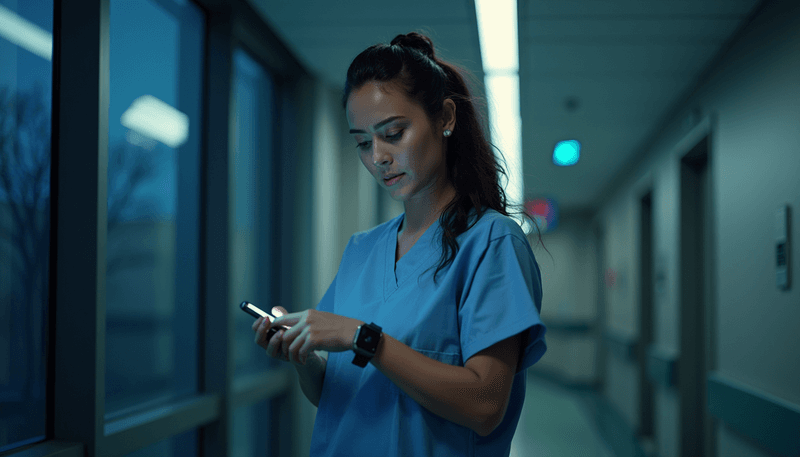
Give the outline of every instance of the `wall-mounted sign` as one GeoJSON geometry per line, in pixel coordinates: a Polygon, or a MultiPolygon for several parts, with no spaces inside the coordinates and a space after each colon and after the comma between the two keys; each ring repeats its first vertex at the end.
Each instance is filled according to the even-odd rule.
{"type": "Polygon", "coordinates": [[[558,205],[555,199],[550,198],[529,199],[524,205],[526,213],[533,217],[536,221],[542,234],[554,231],[558,225],[559,216],[558,205]]]}

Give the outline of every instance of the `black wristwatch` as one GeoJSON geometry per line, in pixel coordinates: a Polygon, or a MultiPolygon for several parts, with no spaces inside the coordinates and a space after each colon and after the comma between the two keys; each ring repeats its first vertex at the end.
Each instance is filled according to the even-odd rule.
{"type": "Polygon", "coordinates": [[[352,350],[356,353],[353,363],[361,368],[365,367],[375,354],[382,335],[382,328],[373,323],[360,325],[355,333],[352,350]]]}

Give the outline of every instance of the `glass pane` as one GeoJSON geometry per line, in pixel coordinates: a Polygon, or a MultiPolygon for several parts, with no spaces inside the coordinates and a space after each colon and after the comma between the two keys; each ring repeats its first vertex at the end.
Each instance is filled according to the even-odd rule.
{"type": "Polygon", "coordinates": [[[268,447],[270,437],[276,435],[272,431],[269,412],[270,405],[270,401],[264,401],[256,404],[237,408],[234,412],[233,417],[233,438],[232,442],[233,448],[232,457],[268,457],[270,454],[268,447]]]}
{"type": "Polygon", "coordinates": [[[198,448],[198,431],[192,430],[172,437],[137,451],[126,455],[128,457],[195,457],[199,455],[198,448]]]}
{"type": "Polygon", "coordinates": [[[0,451],[44,439],[46,378],[45,363],[46,314],[48,302],[50,219],[50,195],[53,11],[53,0],[26,1],[22,0],[0,0],[0,451]]]}
{"type": "MultiPolygon", "coordinates": [[[[232,263],[230,269],[231,305],[236,305],[245,299],[268,312],[277,304],[271,300],[270,281],[270,257],[273,251],[269,242],[271,238],[270,167],[273,85],[268,73],[245,52],[238,49],[234,56],[234,91],[235,117],[231,155],[231,193],[230,243],[232,263]]],[[[235,315],[235,368],[237,376],[259,371],[278,362],[267,357],[264,351],[255,344],[251,327],[253,318],[231,306],[232,311],[235,315]]]]}
{"type": "Polygon", "coordinates": [[[199,205],[200,155],[204,20],[200,10],[190,2],[170,0],[110,0],[110,74],[107,259],[106,286],[107,313],[106,384],[106,411],[108,416],[196,392],[198,375],[199,205]]]}

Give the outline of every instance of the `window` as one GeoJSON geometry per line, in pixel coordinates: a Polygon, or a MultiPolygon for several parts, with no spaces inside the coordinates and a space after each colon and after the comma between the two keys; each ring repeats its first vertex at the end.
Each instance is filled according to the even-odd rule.
{"type": "Polygon", "coordinates": [[[234,107],[235,117],[231,134],[233,144],[230,155],[230,238],[231,259],[230,272],[231,309],[235,316],[235,366],[237,375],[249,374],[280,363],[267,357],[262,349],[255,344],[252,328],[253,318],[236,309],[235,305],[246,299],[269,313],[276,303],[270,289],[271,276],[269,259],[272,253],[270,223],[270,167],[273,94],[273,84],[269,74],[244,51],[238,49],[234,54],[234,107]]]}
{"type": "Polygon", "coordinates": [[[233,451],[231,453],[231,457],[242,457],[265,456],[270,455],[271,439],[278,439],[277,435],[272,429],[270,410],[270,401],[262,401],[252,405],[236,408],[233,415],[232,436],[233,451]]]}
{"type": "Polygon", "coordinates": [[[200,10],[189,2],[170,0],[110,0],[110,73],[107,260],[106,265],[106,418],[112,418],[129,411],[195,393],[198,387],[199,243],[200,155],[204,20],[200,10]]]}
{"type": "Polygon", "coordinates": [[[107,0],[75,9],[65,0],[0,0],[0,455],[151,455],[181,457],[201,455],[291,455],[288,407],[291,367],[276,368],[252,342],[251,321],[229,298],[250,299],[269,308],[271,295],[292,295],[273,278],[279,250],[271,246],[277,218],[272,160],[273,133],[281,132],[283,142],[295,139],[291,129],[275,130],[272,120],[291,127],[291,113],[278,116],[273,98],[281,93],[283,110],[291,110],[301,88],[292,85],[303,73],[286,49],[264,31],[264,21],[248,13],[246,0],[219,3],[209,0],[107,0]],[[280,62],[269,74],[250,56],[232,49],[246,46],[260,62],[280,62]]]}
{"type": "Polygon", "coordinates": [[[127,455],[127,457],[151,457],[155,456],[162,457],[194,457],[198,455],[198,432],[192,429],[191,431],[180,434],[153,444],[145,448],[140,449],[127,455]]]}
{"type": "Polygon", "coordinates": [[[45,348],[49,280],[50,222],[50,195],[53,2],[49,1],[23,2],[0,0],[0,121],[0,452],[45,438],[46,385],[45,348]]]}

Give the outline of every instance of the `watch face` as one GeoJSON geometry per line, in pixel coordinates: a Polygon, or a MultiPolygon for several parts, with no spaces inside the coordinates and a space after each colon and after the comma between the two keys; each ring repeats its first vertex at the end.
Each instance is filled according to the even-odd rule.
{"type": "Polygon", "coordinates": [[[376,352],[379,336],[379,334],[372,329],[368,327],[362,327],[359,336],[357,346],[361,349],[372,353],[376,352]]]}

